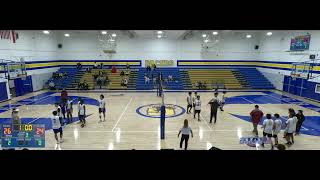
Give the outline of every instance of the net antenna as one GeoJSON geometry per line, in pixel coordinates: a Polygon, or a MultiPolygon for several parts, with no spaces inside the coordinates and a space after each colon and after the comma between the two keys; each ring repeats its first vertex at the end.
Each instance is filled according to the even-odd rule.
{"type": "Polygon", "coordinates": [[[101,51],[105,54],[108,59],[112,59],[112,56],[116,53],[116,49],[117,45],[115,37],[112,37],[112,34],[110,34],[107,32],[104,34],[98,34],[98,40],[100,45],[101,51]]]}

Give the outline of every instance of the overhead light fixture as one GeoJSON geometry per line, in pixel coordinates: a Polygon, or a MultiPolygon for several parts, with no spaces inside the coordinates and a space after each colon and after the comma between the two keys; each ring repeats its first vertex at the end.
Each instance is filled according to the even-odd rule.
{"type": "Polygon", "coordinates": [[[112,37],[116,37],[117,36],[114,32],[112,35],[112,37]]]}
{"type": "Polygon", "coordinates": [[[267,32],[267,35],[270,36],[272,35],[272,32],[267,32]]]}
{"type": "Polygon", "coordinates": [[[106,33],[107,35],[107,31],[102,31],[101,34],[105,35],[106,33]]]}
{"type": "Polygon", "coordinates": [[[215,35],[218,35],[218,32],[215,31],[211,34],[215,35]]]}
{"type": "Polygon", "coordinates": [[[46,34],[50,34],[50,31],[46,30],[44,30],[43,33],[46,34]]]}
{"type": "Polygon", "coordinates": [[[249,34],[245,36],[247,37],[245,38],[249,38],[253,37],[249,34]]]}
{"type": "Polygon", "coordinates": [[[161,35],[157,35],[158,39],[159,38],[163,37],[161,35]]]}
{"type": "Polygon", "coordinates": [[[208,36],[206,34],[202,34],[203,39],[204,38],[208,36]]]}
{"type": "Polygon", "coordinates": [[[70,37],[70,34],[64,34],[65,37],[70,37]]]}
{"type": "Polygon", "coordinates": [[[163,34],[163,31],[157,31],[157,34],[163,34]]]}

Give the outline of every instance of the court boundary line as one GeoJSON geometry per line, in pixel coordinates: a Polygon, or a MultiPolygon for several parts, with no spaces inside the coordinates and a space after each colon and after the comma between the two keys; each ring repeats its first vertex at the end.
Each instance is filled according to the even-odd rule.
{"type": "Polygon", "coordinates": [[[127,110],[132,101],[133,97],[131,97],[124,110],[118,119],[112,130],[113,133],[114,131],[114,130],[117,126],[120,121],[127,110]]]}

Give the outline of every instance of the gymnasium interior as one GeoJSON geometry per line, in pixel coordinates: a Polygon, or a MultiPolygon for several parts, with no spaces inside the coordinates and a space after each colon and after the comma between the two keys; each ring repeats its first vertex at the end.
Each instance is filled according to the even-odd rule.
{"type": "Polygon", "coordinates": [[[320,55],[320,30],[160,30],[0,30],[0,117],[2,149],[61,150],[157,150],[165,149],[184,150],[179,146],[180,140],[177,136],[186,118],[194,134],[189,140],[188,150],[271,150],[270,144],[261,145],[263,120],[266,114],[279,114],[283,123],[279,137],[279,144],[284,144],[287,150],[320,150],[320,55]],[[55,103],[60,103],[60,92],[66,90],[74,105],[72,122],[63,126],[63,143],[56,143],[52,129],[51,118],[55,103]],[[295,144],[287,145],[284,136],[289,108],[303,111],[305,118],[298,136],[294,136],[295,144]],[[193,117],[193,113],[187,114],[187,98],[189,92],[198,94],[202,103],[201,108],[200,121],[193,117]],[[210,102],[216,91],[219,98],[225,98],[224,111],[218,110],[217,123],[210,123],[210,102]],[[259,136],[254,136],[250,113],[258,104],[264,115],[258,126],[259,136]],[[86,108],[86,127],[80,127],[77,111],[78,98],[83,98],[86,108]],[[12,111],[18,109],[21,122],[26,131],[9,132],[8,128],[12,128],[12,111]],[[105,97],[106,105],[106,121],[99,124],[99,98],[102,93],[105,97]],[[160,109],[163,105],[165,110],[164,115],[160,109]]]}

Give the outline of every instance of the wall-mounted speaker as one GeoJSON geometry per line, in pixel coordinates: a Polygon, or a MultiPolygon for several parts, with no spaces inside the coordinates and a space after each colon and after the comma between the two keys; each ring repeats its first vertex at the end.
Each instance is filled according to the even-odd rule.
{"type": "Polygon", "coordinates": [[[58,48],[61,49],[62,48],[62,44],[58,44],[58,48]]]}
{"type": "Polygon", "coordinates": [[[255,50],[258,50],[259,48],[259,46],[257,45],[255,45],[255,50]]]}
{"type": "Polygon", "coordinates": [[[315,59],[316,56],[315,55],[311,55],[310,54],[309,59],[315,59]]]}

